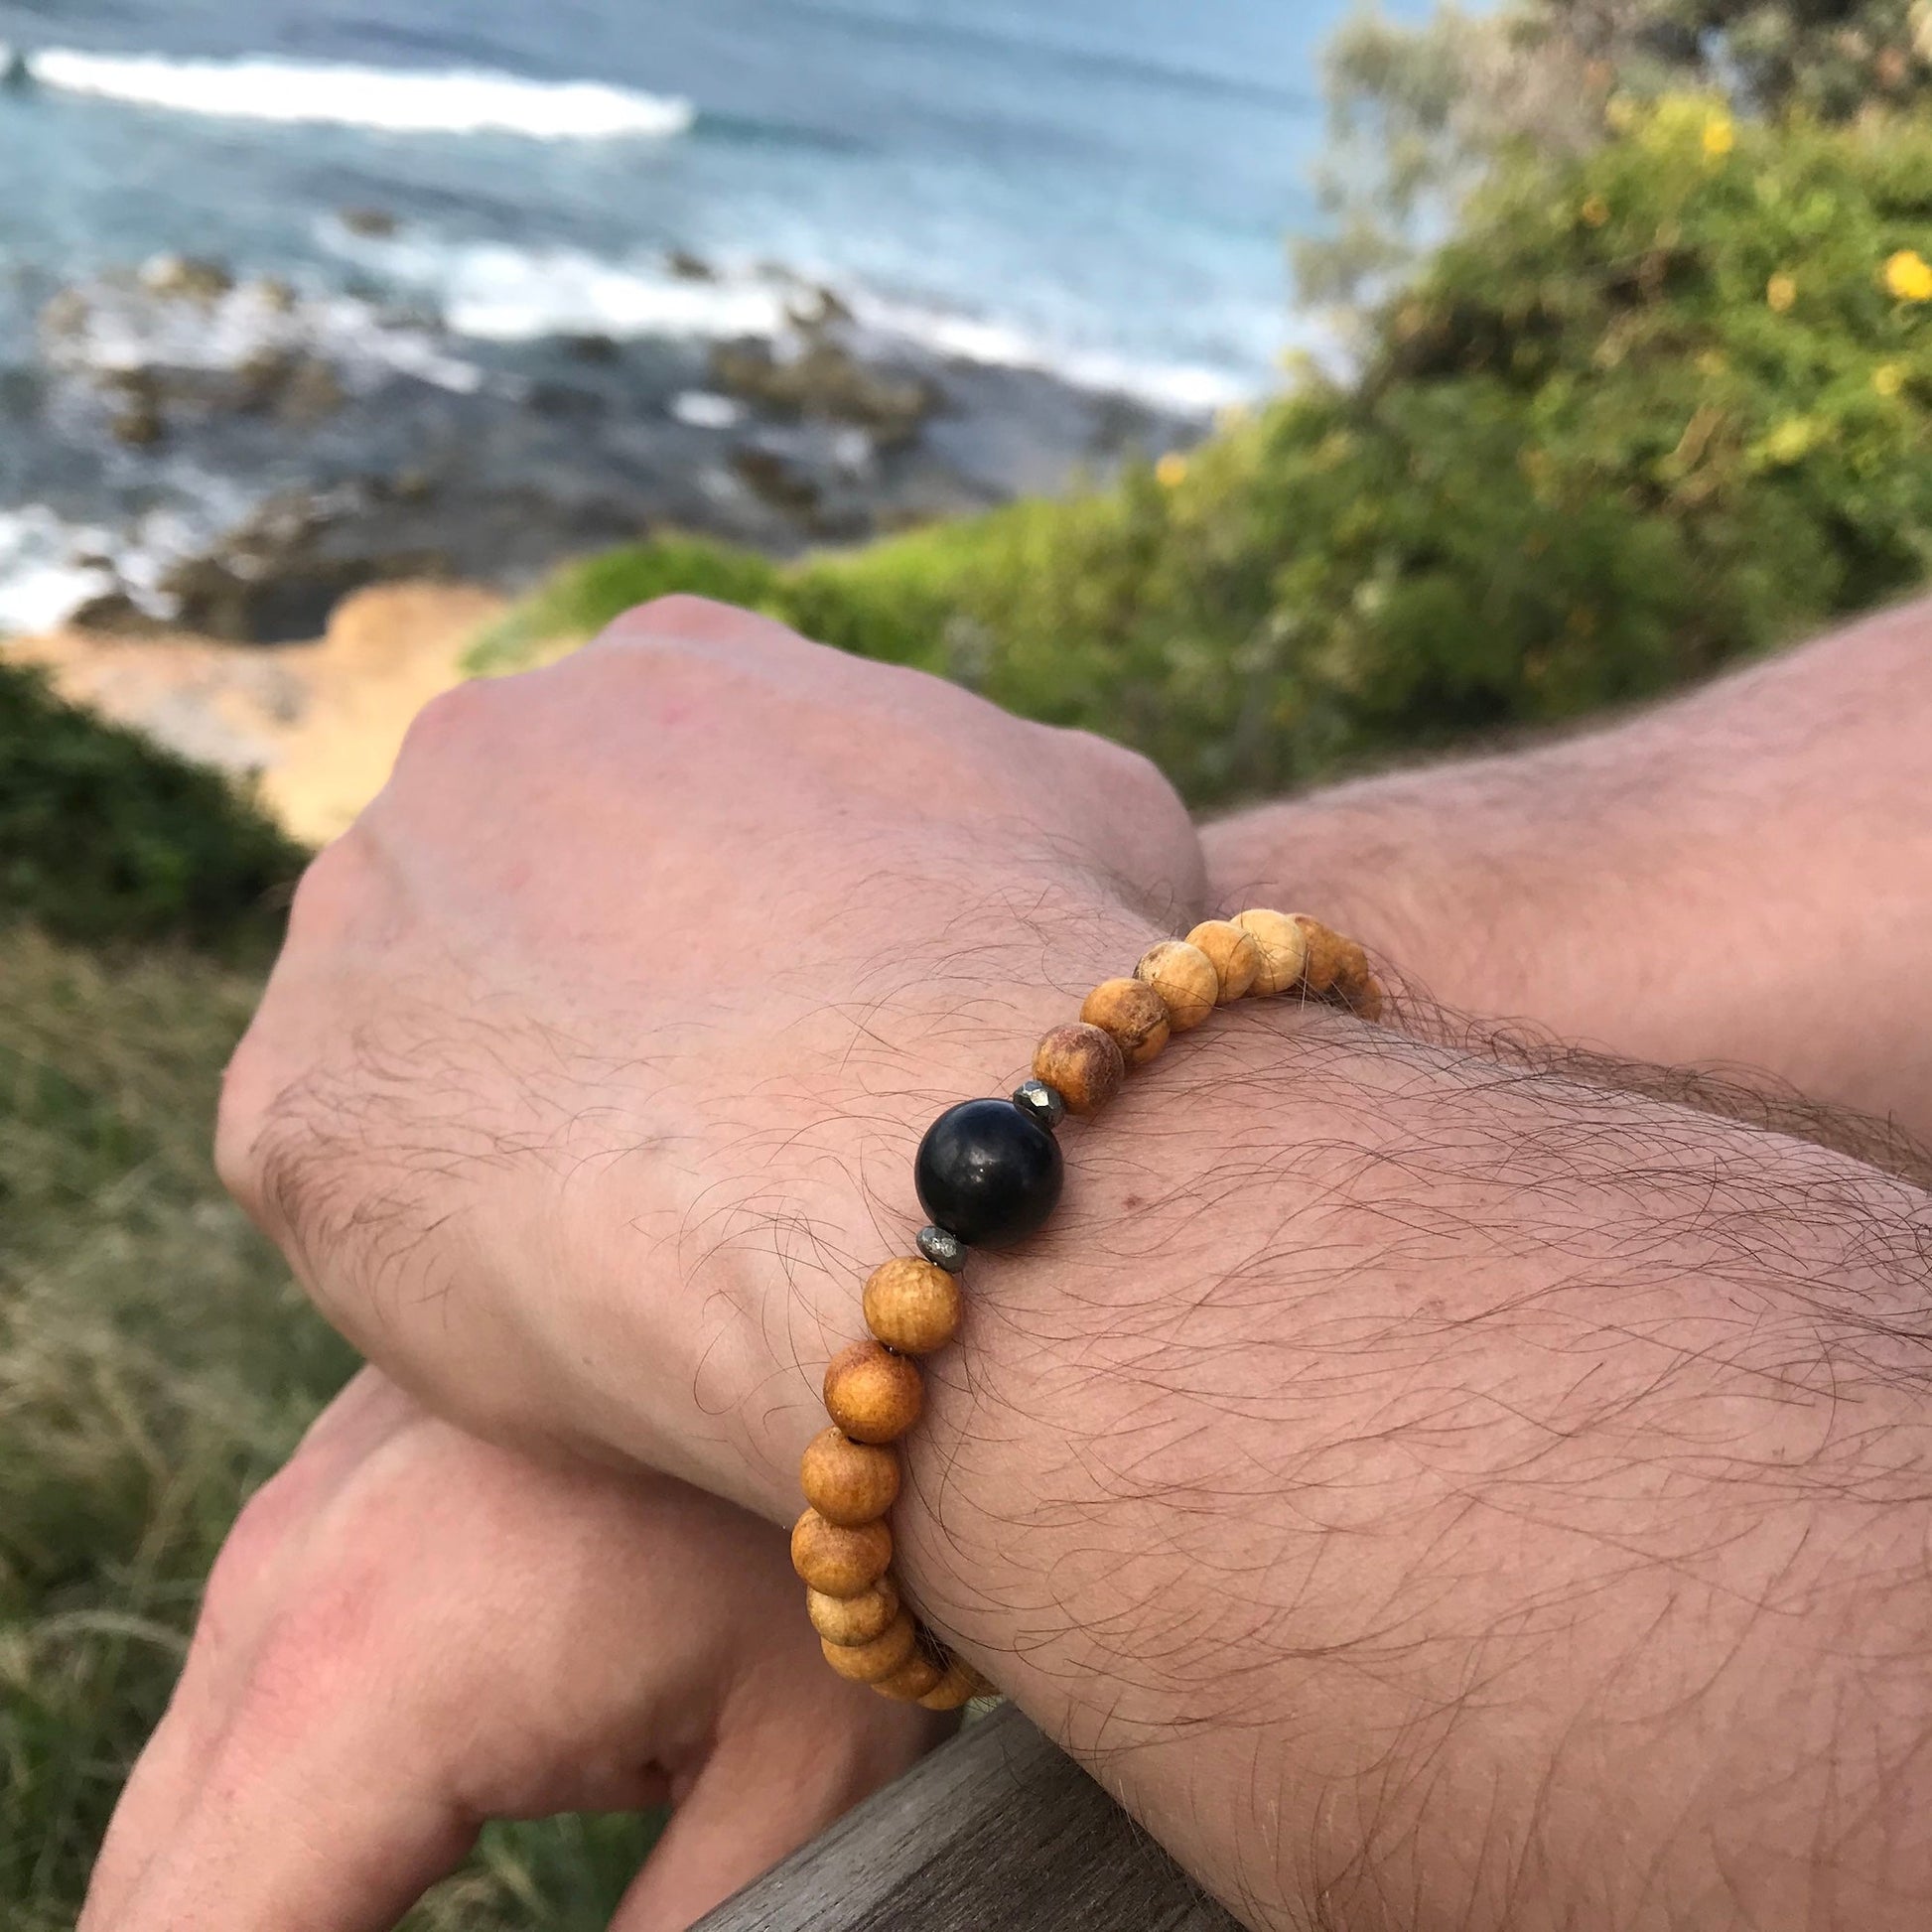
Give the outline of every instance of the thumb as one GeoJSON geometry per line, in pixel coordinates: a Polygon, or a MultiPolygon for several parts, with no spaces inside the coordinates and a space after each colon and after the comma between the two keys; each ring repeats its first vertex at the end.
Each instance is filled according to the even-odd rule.
{"type": "MultiPolygon", "coordinates": [[[[840,1724],[828,1713],[828,1724],[812,1730],[755,1720],[722,1732],[611,1921],[610,1932],[680,1932],[813,1837],[919,1754],[940,1733],[928,1724],[915,1734],[908,1725],[887,1734],[874,1727],[840,1724]]],[[[838,1686],[841,1695],[860,1687],[838,1686]]]]}

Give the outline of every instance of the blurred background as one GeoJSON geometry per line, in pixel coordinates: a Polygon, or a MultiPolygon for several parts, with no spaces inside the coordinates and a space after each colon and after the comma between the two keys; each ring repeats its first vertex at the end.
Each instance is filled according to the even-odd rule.
{"type": "MultiPolygon", "coordinates": [[[[930,667],[1029,715],[1095,728],[1146,749],[1202,809],[1640,700],[1918,586],[1932,571],[1932,8],[1928,0],[1506,0],[1477,11],[1351,13],[1332,0],[0,0],[0,1926],[68,1926],[120,1778],[166,1697],[221,1530],[351,1366],[214,1186],[206,1152],[215,1081],[267,966],[293,877],[379,785],[408,717],[438,688],[567,651],[641,597],[691,589],[757,607],[853,651],[930,667]]],[[[412,1925],[601,1926],[652,1824],[577,1819],[495,1832],[412,1925]]]]}

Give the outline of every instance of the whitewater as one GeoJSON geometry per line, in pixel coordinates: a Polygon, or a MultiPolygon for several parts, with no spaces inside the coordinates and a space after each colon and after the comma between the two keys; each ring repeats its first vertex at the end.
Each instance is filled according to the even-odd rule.
{"type": "Polygon", "coordinates": [[[544,82],[481,69],[409,71],[251,57],[229,61],[177,61],[149,55],[117,56],[57,49],[17,53],[0,47],[0,69],[60,91],[177,112],[293,125],[331,124],[387,133],[457,136],[495,132],[540,140],[666,139],[688,131],[696,118],[692,102],[591,81],[544,82]]]}

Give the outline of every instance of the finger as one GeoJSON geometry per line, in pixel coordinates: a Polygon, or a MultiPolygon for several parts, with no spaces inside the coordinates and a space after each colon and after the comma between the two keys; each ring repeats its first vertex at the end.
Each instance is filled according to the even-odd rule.
{"type": "Polygon", "coordinates": [[[107,1871],[87,1932],[177,1932],[189,1926],[219,1926],[223,1932],[386,1932],[425,1889],[460,1863],[476,1841],[477,1821],[460,1813],[404,1739],[363,1719],[384,1704],[377,1686],[365,1698],[346,1691],[340,1721],[310,1711],[269,1723],[243,1716],[202,1763],[186,1805],[140,1799],[107,1871]]]}
{"type": "MultiPolygon", "coordinates": [[[[922,1712],[882,1708],[855,1724],[847,1713],[825,1711],[818,1725],[737,1725],[723,1731],[612,1920],[610,1932],[680,1932],[816,1835],[930,1747],[947,1726],[922,1712]]],[[[859,1691],[858,1686],[834,1686],[837,1698],[859,1691]]]]}
{"type": "Polygon", "coordinates": [[[140,1754],[119,1797],[89,1881],[77,1932],[91,1932],[120,1924],[132,1892],[160,1850],[174,1839],[179,1823],[191,1805],[208,1752],[210,1725],[186,1679],[163,1720],[140,1754]]]}
{"type": "Polygon", "coordinates": [[[253,1501],[227,1540],[185,1666],[160,1724],[139,1756],[117,1802],[89,1882],[83,1927],[117,1925],[131,1893],[162,1848],[175,1844],[208,1774],[208,1767],[228,1724],[242,1658],[258,1634],[251,1602],[272,1590],[278,1578],[305,1545],[304,1528],[317,1516],[318,1498],[336,1487],[345,1473],[411,1418],[409,1400],[373,1370],[363,1369],[311,1427],[296,1457],[253,1501]]]}

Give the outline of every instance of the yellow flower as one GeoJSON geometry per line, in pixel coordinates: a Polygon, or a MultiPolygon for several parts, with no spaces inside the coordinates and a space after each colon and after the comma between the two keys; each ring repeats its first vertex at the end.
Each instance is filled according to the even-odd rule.
{"type": "Polygon", "coordinates": [[[1906,372],[1903,364],[1892,361],[1879,364],[1872,373],[1872,386],[1880,396],[1888,398],[1897,396],[1903,388],[1906,372]]]}
{"type": "Polygon", "coordinates": [[[1580,208],[1581,218],[1591,227],[1602,227],[1610,217],[1610,207],[1600,194],[1592,194],[1585,200],[1580,208]]]}
{"type": "Polygon", "coordinates": [[[1188,468],[1187,459],[1179,453],[1171,451],[1160,457],[1155,470],[1156,478],[1163,486],[1172,489],[1184,481],[1188,468]]]}
{"type": "Polygon", "coordinates": [[[1734,125],[1728,116],[1718,113],[1706,121],[1702,136],[1703,149],[1707,156],[1717,159],[1725,157],[1732,151],[1735,141],[1734,125]]]}
{"type": "Polygon", "coordinates": [[[1790,310],[1796,298],[1797,286],[1794,277],[1786,271],[1778,271],[1771,276],[1766,284],[1765,299],[1768,306],[1776,313],[1782,314],[1790,310]]]}
{"type": "Polygon", "coordinates": [[[1887,290],[1898,300],[1909,302],[1923,302],[1932,300],[1932,267],[1916,250],[1904,249],[1892,254],[1884,264],[1884,279],[1887,290]]]}
{"type": "Polygon", "coordinates": [[[1791,417],[1778,423],[1763,440],[1760,446],[1763,456],[1774,466],[1789,466],[1802,461],[1818,441],[1817,426],[1805,417],[1791,417]]]}

